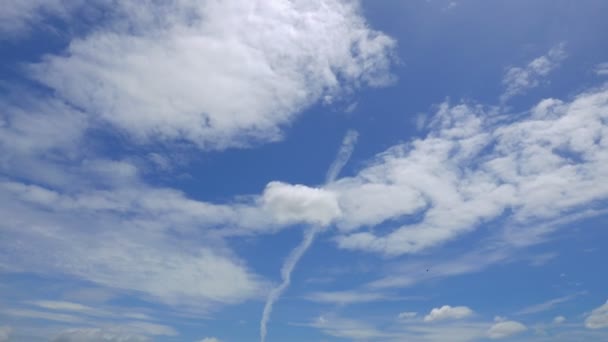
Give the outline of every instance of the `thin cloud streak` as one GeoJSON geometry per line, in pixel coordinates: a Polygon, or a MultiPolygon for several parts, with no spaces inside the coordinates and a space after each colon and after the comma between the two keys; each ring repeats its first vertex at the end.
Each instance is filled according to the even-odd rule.
{"type": "Polygon", "coordinates": [[[343,139],[342,144],[334,161],[331,165],[327,173],[326,178],[326,183],[330,183],[334,182],[339,174],[350,158],[353,152],[359,136],[358,132],[354,130],[349,130],[343,139]]]}
{"type": "MultiPolygon", "coordinates": [[[[297,264],[302,257],[312,244],[322,226],[314,225],[305,233],[304,238],[300,244],[294,249],[286,260],[281,270],[282,282],[278,287],[273,289],[270,293],[265,304],[260,325],[260,338],[261,342],[265,342],[267,334],[267,325],[271,315],[274,303],[277,301],[289,286],[291,281],[291,275],[297,264]]],[[[358,133],[350,129],[344,138],[338,153],[327,174],[326,184],[333,182],[341,170],[346,164],[351,156],[358,138],[358,133]]]]}

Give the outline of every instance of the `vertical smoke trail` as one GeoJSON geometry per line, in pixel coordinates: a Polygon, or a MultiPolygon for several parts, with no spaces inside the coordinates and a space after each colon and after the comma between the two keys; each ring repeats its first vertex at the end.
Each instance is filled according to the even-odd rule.
{"type": "Polygon", "coordinates": [[[291,274],[297,263],[312,243],[318,231],[318,227],[313,225],[305,234],[303,241],[291,253],[285,262],[281,270],[282,283],[271,291],[268,297],[265,305],[261,322],[261,341],[264,342],[267,334],[267,324],[274,304],[288,287],[291,281],[291,274]]]}
{"type": "MultiPolygon", "coordinates": [[[[291,275],[297,264],[304,254],[312,244],[321,227],[317,226],[312,226],[307,230],[301,243],[293,250],[285,261],[281,270],[282,283],[271,291],[265,304],[262,317],[260,324],[260,338],[261,342],[265,342],[267,334],[267,326],[274,304],[289,286],[291,281],[291,275]]],[[[351,156],[358,138],[358,133],[353,130],[349,130],[345,136],[336,158],[331,165],[326,176],[326,184],[334,181],[351,156]]]]}

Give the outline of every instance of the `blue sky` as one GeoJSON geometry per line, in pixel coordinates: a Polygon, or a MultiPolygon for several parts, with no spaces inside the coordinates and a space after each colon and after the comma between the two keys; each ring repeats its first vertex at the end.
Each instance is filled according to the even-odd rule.
{"type": "Polygon", "coordinates": [[[9,0],[0,12],[0,341],[183,341],[206,342],[276,341],[608,341],[608,277],[605,271],[608,207],[608,51],[604,32],[608,32],[606,1],[487,1],[479,0],[351,1],[333,0],[219,1],[9,0]]]}

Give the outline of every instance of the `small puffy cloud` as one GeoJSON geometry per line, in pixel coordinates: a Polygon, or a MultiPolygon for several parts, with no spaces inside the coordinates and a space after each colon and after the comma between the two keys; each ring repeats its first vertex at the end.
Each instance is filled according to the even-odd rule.
{"type": "Polygon", "coordinates": [[[452,307],[448,305],[445,305],[440,308],[436,308],[432,309],[430,313],[424,317],[424,322],[430,322],[443,320],[447,320],[462,319],[470,316],[474,313],[469,307],[463,306],[452,307]]]}
{"type": "Polygon", "coordinates": [[[0,326],[0,342],[8,342],[11,334],[12,332],[12,328],[8,326],[0,326]]]}
{"type": "Polygon", "coordinates": [[[499,339],[511,336],[516,334],[521,333],[527,330],[527,327],[521,323],[514,321],[500,321],[495,324],[488,330],[487,334],[489,338],[494,339],[499,339]]]}
{"type": "Polygon", "coordinates": [[[398,315],[398,319],[404,320],[409,319],[411,319],[417,316],[417,312],[403,312],[398,315]]]}
{"type": "Polygon", "coordinates": [[[553,319],[553,323],[556,324],[561,324],[565,322],[566,320],[567,319],[563,316],[557,316],[553,319]]]}
{"type": "Polygon", "coordinates": [[[595,329],[608,328],[608,300],[606,303],[599,307],[593,310],[591,314],[586,318],[585,322],[585,326],[590,329],[595,329]]]}
{"type": "Polygon", "coordinates": [[[265,210],[269,211],[279,224],[288,224],[302,222],[326,226],[342,214],[338,203],[336,195],[330,191],[318,188],[313,188],[302,185],[293,185],[280,182],[271,182],[267,186],[261,198],[262,205],[265,210]]]}

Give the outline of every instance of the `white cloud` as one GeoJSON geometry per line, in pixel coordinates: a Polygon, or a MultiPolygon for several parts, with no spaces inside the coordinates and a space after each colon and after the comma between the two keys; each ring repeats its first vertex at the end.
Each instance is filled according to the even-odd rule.
{"type": "Polygon", "coordinates": [[[533,266],[537,267],[542,266],[546,264],[557,257],[559,255],[556,253],[540,253],[542,254],[535,255],[530,258],[530,265],[533,266]]]}
{"type": "Polygon", "coordinates": [[[121,317],[126,319],[145,320],[149,320],[152,318],[145,314],[127,311],[124,307],[118,308],[107,307],[105,308],[92,307],[78,303],[65,301],[39,300],[28,301],[27,304],[50,311],[66,312],[79,315],[81,317],[85,316],[108,319],[112,318],[116,319],[121,317]]]}
{"type": "Polygon", "coordinates": [[[139,334],[115,332],[116,331],[108,331],[96,328],[82,328],[78,329],[69,329],[62,332],[55,337],[52,341],[55,342],[145,342],[150,341],[150,338],[139,334]]]}
{"type": "Polygon", "coordinates": [[[489,338],[494,339],[499,339],[508,337],[517,334],[521,333],[527,330],[527,327],[521,323],[514,321],[502,321],[495,324],[488,330],[487,334],[489,338]]]}
{"type": "Polygon", "coordinates": [[[608,76],[608,62],[604,62],[606,63],[601,63],[596,66],[595,69],[595,73],[599,76],[608,76]]]}
{"type": "Polygon", "coordinates": [[[570,301],[582,295],[586,294],[586,292],[580,292],[574,294],[557,298],[538,304],[527,307],[519,311],[518,314],[532,314],[547,311],[552,309],[556,306],[562,303],[570,301]]]}
{"type": "Polygon", "coordinates": [[[327,335],[355,341],[385,341],[389,342],[401,341],[424,342],[442,342],[446,341],[463,342],[475,341],[485,337],[486,323],[470,322],[442,322],[430,325],[422,323],[418,320],[405,319],[389,323],[385,322],[378,322],[372,317],[353,319],[344,318],[334,315],[323,315],[310,324],[304,324],[318,329],[327,335]]]}
{"type": "Polygon", "coordinates": [[[499,247],[495,244],[484,241],[481,247],[469,247],[466,252],[458,252],[452,255],[447,255],[440,258],[424,258],[410,261],[406,263],[397,262],[386,276],[367,284],[368,287],[381,289],[390,288],[401,288],[414,285],[419,282],[432,279],[436,279],[480,271],[494,264],[508,260],[511,252],[510,248],[499,247]],[[427,272],[429,265],[433,265],[431,271],[427,272]]]}
{"type": "Polygon", "coordinates": [[[27,96],[21,96],[16,99],[0,98],[0,106],[2,110],[0,114],[0,148],[8,153],[30,154],[57,149],[68,149],[79,141],[82,137],[83,132],[88,126],[85,115],[62,102],[57,100],[49,99],[42,101],[37,101],[27,96]]]}
{"type": "Polygon", "coordinates": [[[177,336],[178,334],[173,328],[165,325],[137,321],[115,325],[109,325],[106,327],[84,328],[72,328],[61,331],[52,341],[55,342],[69,342],[73,341],[94,342],[131,342],[150,341],[151,337],[168,336],[177,336]]]}
{"type": "Polygon", "coordinates": [[[343,318],[332,315],[319,316],[318,319],[309,325],[322,331],[326,334],[331,336],[358,341],[378,340],[391,336],[391,334],[387,332],[383,332],[367,322],[343,318]]]}
{"type": "Polygon", "coordinates": [[[585,320],[585,326],[590,329],[595,329],[608,328],[608,300],[606,303],[599,307],[593,310],[589,316],[585,320]]]}
{"type": "Polygon", "coordinates": [[[221,342],[220,340],[214,337],[206,337],[208,338],[204,338],[198,342],[221,342]]]}
{"type": "Polygon", "coordinates": [[[417,316],[417,312],[403,312],[398,315],[398,317],[399,319],[404,320],[411,319],[417,316]]]}
{"type": "Polygon", "coordinates": [[[74,315],[60,313],[56,313],[36,310],[22,309],[10,308],[5,309],[1,309],[0,312],[5,315],[16,317],[26,318],[39,319],[58,322],[71,323],[75,323],[82,322],[83,319],[74,315]]]}
{"type": "Polygon", "coordinates": [[[147,191],[94,193],[74,198],[46,190],[8,182],[8,191],[0,191],[1,212],[4,218],[1,226],[7,237],[0,242],[5,253],[0,254],[0,264],[12,270],[42,270],[71,275],[109,287],[140,291],[169,304],[197,305],[203,307],[216,303],[234,303],[260,295],[262,282],[225,248],[221,240],[208,236],[203,244],[195,239],[179,240],[170,230],[178,228],[189,236],[204,237],[205,233],[194,230],[198,215],[214,216],[216,210],[198,202],[186,200],[171,191],[156,193],[147,191]],[[28,246],[15,246],[13,241],[28,240],[28,246]],[[137,196],[144,202],[130,202],[137,196]],[[124,218],[127,213],[131,219],[124,218]]]}
{"type": "MultiPolygon", "coordinates": [[[[65,52],[48,56],[29,68],[29,76],[52,88],[54,97],[30,93],[31,89],[14,89],[0,99],[0,169],[7,178],[0,178],[0,227],[6,235],[0,242],[0,267],[7,270],[35,272],[46,271],[90,281],[107,288],[133,291],[166,303],[201,307],[238,302],[258,296],[267,285],[232,253],[223,238],[227,235],[275,231],[286,225],[300,223],[328,225],[342,212],[331,190],[271,182],[261,196],[249,196],[223,205],[196,201],[175,190],[146,186],[134,161],[109,160],[95,154],[90,129],[126,132],[139,141],[188,141],[202,148],[220,149],[279,139],[283,127],[305,108],[324,98],[340,96],[362,86],[380,86],[392,81],[388,71],[395,42],[387,36],[368,27],[356,2],[333,0],[311,1],[276,1],[204,2],[185,0],[99,2],[95,5],[113,7],[101,25],[73,40],[65,52]],[[26,246],[15,245],[15,241],[29,241],[26,246]]],[[[0,18],[10,17],[14,22],[2,21],[4,32],[22,31],[49,15],[67,17],[81,2],[51,1],[11,1],[0,9],[0,18]]],[[[149,154],[149,160],[162,170],[171,167],[164,156],[149,154]]],[[[82,308],[56,302],[46,302],[47,309],[74,311],[82,308]]],[[[72,318],[64,313],[52,313],[54,318],[72,318]]]]}
{"type": "Polygon", "coordinates": [[[511,221],[503,236],[504,241],[516,246],[536,243],[545,234],[561,224],[557,220],[546,226],[547,221],[561,219],[567,223],[570,215],[598,215],[601,211],[583,213],[580,208],[608,197],[608,182],[606,178],[608,163],[607,143],[608,139],[608,90],[601,88],[581,94],[568,103],[553,99],[544,100],[530,110],[527,116],[514,120],[501,116],[493,109],[464,104],[453,106],[443,104],[436,115],[430,132],[427,137],[394,147],[379,155],[376,160],[353,177],[342,178],[327,187],[337,193],[343,214],[336,224],[343,234],[336,239],[340,248],[371,251],[393,256],[408,253],[416,253],[476,229],[480,223],[494,220],[500,217],[511,221]],[[373,230],[350,232],[363,226],[385,223],[382,236],[377,236],[373,230]]]}
{"type": "Polygon", "coordinates": [[[503,84],[506,88],[504,93],[501,98],[503,102],[530,89],[538,86],[543,77],[545,77],[552,71],[559,66],[566,57],[565,48],[565,44],[562,43],[551,49],[546,55],[536,58],[524,67],[511,67],[506,73],[503,80],[503,84]]]}
{"type": "Polygon", "coordinates": [[[355,291],[336,291],[332,292],[315,292],[306,296],[307,299],[311,301],[323,303],[344,304],[350,304],[372,302],[387,300],[391,300],[392,297],[382,293],[355,291]]]}
{"type": "Polygon", "coordinates": [[[12,328],[8,326],[0,326],[0,342],[8,342],[11,334],[12,332],[12,328]]]}
{"type": "Polygon", "coordinates": [[[335,96],[365,85],[380,86],[390,82],[389,70],[394,40],[368,27],[356,2],[336,0],[308,1],[247,1],[228,2],[218,1],[201,2],[176,0],[160,3],[153,1],[123,1],[111,4],[116,16],[87,36],[73,41],[65,53],[46,57],[41,63],[31,66],[31,76],[55,90],[58,97],[72,105],[82,109],[96,120],[101,119],[130,134],[138,141],[189,141],[205,149],[222,149],[281,139],[281,128],[290,123],[300,111],[327,96],[335,96]]]}
{"type": "Polygon", "coordinates": [[[444,305],[443,307],[437,308],[432,309],[429,314],[424,317],[424,322],[431,322],[445,320],[453,320],[466,318],[473,315],[473,311],[469,308],[465,306],[452,307],[448,305],[444,305]]]}
{"type": "Polygon", "coordinates": [[[306,222],[326,226],[341,214],[341,211],[336,198],[335,194],[330,191],[319,188],[313,188],[302,185],[293,185],[280,182],[272,182],[267,185],[261,198],[263,208],[272,214],[276,221],[280,224],[290,224],[300,222],[306,222]]]}
{"type": "Polygon", "coordinates": [[[94,312],[97,310],[88,306],[77,303],[62,301],[52,301],[44,300],[42,301],[35,301],[29,302],[32,304],[41,308],[46,309],[60,311],[71,311],[84,313],[89,312],[94,312]]]}
{"type": "Polygon", "coordinates": [[[337,177],[350,158],[353,152],[359,136],[358,132],[353,130],[349,130],[343,139],[342,144],[334,161],[331,165],[326,175],[326,183],[333,182],[337,177]]]}
{"type": "Polygon", "coordinates": [[[72,11],[82,5],[82,0],[30,0],[26,1],[18,0],[5,0],[0,8],[0,40],[20,37],[28,32],[32,26],[38,25],[44,16],[48,16],[64,18],[72,11]]]}
{"type": "Polygon", "coordinates": [[[563,316],[557,316],[553,319],[553,323],[556,324],[561,324],[565,322],[566,320],[567,319],[563,316]]]}

